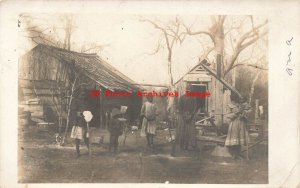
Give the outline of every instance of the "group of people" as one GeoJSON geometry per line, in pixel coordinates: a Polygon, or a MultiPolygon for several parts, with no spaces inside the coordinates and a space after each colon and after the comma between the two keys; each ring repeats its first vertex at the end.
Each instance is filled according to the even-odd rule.
{"type": "MultiPolygon", "coordinates": [[[[227,137],[226,136],[225,146],[227,146],[234,159],[241,158],[241,147],[247,144],[249,138],[247,130],[247,115],[250,111],[249,105],[238,98],[232,98],[232,104],[229,105],[230,112],[227,116],[230,120],[227,137]]],[[[179,145],[181,149],[187,150],[190,147],[197,148],[196,134],[194,125],[195,123],[195,116],[199,107],[194,99],[190,97],[184,96],[180,97],[177,105],[178,109],[176,133],[175,141],[174,143],[179,145]]],[[[145,137],[149,148],[154,149],[154,139],[156,132],[158,111],[156,106],[153,101],[153,97],[149,96],[146,101],[142,106],[140,116],[141,114],[142,123],[140,136],[145,137]]],[[[80,149],[79,151],[80,140],[83,139],[88,149],[89,147],[88,130],[87,124],[82,113],[83,112],[77,112],[76,117],[75,126],[73,126],[71,137],[75,139],[76,149],[76,157],[80,157],[80,149]]],[[[108,129],[110,134],[109,152],[113,148],[116,153],[118,146],[118,138],[123,132],[123,128],[119,119],[123,117],[123,116],[119,109],[115,108],[110,121],[108,129]]]]}
{"type": "MultiPolygon", "coordinates": [[[[148,147],[153,149],[154,145],[154,138],[156,130],[156,116],[158,115],[156,106],[153,102],[153,97],[147,97],[147,101],[143,105],[141,109],[142,126],[140,135],[143,137],[146,137],[148,147]]],[[[112,149],[115,153],[118,148],[119,138],[123,133],[123,127],[120,118],[123,119],[124,114],[120,110],[119,108],[113,108],[110,114],[111,117],[108,124],[108,130],[110,134],[109,145],[108,149],[110,153],[112,149]]],[[[82,111],[83,110],[81,107],[81,111],[77,111],[75,120],[73,123],[74,125],[71,132],[71,138],[75,138],[76,152],[76,158],[80,157],[80,150],[79,146],[82,139],[89,150],[89,146],[90,147],[88,131],[87,123],[84,118],[82,111]]]]}
{"type": "MultiPolygon", "coordinates": [[[[89,137],[90,139],[89,131],[89,127],[85,117],[82,111],[77,111],[75,120],[73,123],[74,125],[71,132],[71,138],[75,139],[76,151],[76,157],[77,159],[80,155],[80,144],[81,140],[83,140],[89,151],[90,143],[89,137]]],[[[123,128],[119,120],[118,119],[123,117],[123,115],[118,108],[114,108],[112,111],[112,117],[110,121],[108,129],[110,133],[110,140],[108,149],[110,153],[112,149],[116,152],[118,147],[118,140],[119,136],[123,134],[123,128]]]]}
{"type": "MultiPolygon", "coordinates": [[[[231,99],[232,103],[228,105],[230,111],[225,117],[230,119],[227,135],[225,142],[225,146],[227,146],[231,155],[235,159],[240,159],[244,157],[241,154],[241,150],[242,146],[246,146],[249,142],[249,138],[247,125],[248,115],[251,111],[251,107],[246,101],[245,99],[232,95],[231,99]]],[[[178,110],[177,116],[177,120],[176,135],[174,144],[179,145],[181,149],[188,150],[189,148],[196,149],[198,148],[197,144],[195,126],[195,116],[200,107],[199,106],[195,98],[180,96],[177,106],[178,110]]],[[[153,139],[155,134],[156,124],[155,119],[157,115],[157,110],[152,98],[148,97],[141,110],[141,115],[143,119],[142,123],[141,136],[145,136],[149,147],[153,149],[153,139]]]]}

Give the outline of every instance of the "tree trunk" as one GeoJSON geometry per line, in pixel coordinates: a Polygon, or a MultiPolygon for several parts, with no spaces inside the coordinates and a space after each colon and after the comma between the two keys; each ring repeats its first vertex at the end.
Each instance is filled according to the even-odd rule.
{"type": "Polygon", "coordinates": [[[70,41],[71,43],[71,34],[69,30],[68,37],[68,44],[67,49],[70,50],[71,46],[70,41]]]}
{"type": "MultiPolygon", "coordinates": [[[[220,77],[223,77],[224,69],[223,71],[224,63],[224,30],[223,26],[222,17],[219,17],[219,20],[214,25],[211,29],[212,30],[214,30],[214,43],[217,56],[216,55],[217,70],[218,68],[217,72],[220,77]]],[[[215,104],[216,104],[215,109],[214,109],[216,113],[220,113],[223,114],[223,86],[220,82],[216,82],[216,96],[217,96],[215,104]]],[[[223,122],[223,115],[222,115],[219,120],[219,121],[222,126],[223,122]]]]}
{"type": "Polygon", "coordinates": [[[172,67],[172,50],[169,50],[168,59],[168,70],[169,80],[170,78],[169,83],[171,87],[173,86],[173,82],[172,67]]]}
{"type": "Polygon", "coordinates": [[[261,72],[260,70],[259,73],[258,71],[254,78],[252,82],[250,91],[249,96],[249,104],[251,104],[254,92],[254,90],[255,84],[258,79],[261,72]]]}
{"type": "Polygon", "coordinates": [[[75,86],[77,81],[77,77],[76,77],[72,85],[70,99],[68,106],[67,119],[66,126],[64,134],[62,141],[62,144],[64,144],[67,133],[69,126],[70,118],[71,106],[73,98],[73,94],[75,89],[75,86]]]}

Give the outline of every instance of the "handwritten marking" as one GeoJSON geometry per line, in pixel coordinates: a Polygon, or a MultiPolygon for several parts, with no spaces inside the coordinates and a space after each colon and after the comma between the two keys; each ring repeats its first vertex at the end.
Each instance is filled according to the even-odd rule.
{"type": "MultiPolygon", "coordinates": [[[[290,67],[290,63],[292,62],[292,57],[291,59],[292,53],[292,52],[290,49],[288,56],[288,58],[286,62],[286,71],[290,77],[291,76],[292,76],[293,69],[294,68],[290,67]]],[[[293,37],[292,36],[290,40],[286,40],[286,44],[289,46],[293,45],[292,44],[293,37]]]]}
{"type": "Polygon", "coordinates": [[[286,41],[286,44],[290,46],[293,39],[293,36],[291,39],[286,41]]]}

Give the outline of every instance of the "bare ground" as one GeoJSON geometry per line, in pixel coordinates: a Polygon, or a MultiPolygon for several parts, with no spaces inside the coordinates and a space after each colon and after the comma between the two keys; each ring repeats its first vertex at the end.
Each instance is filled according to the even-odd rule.
{"type": "MultiPolygon", "coordinates": [[[[200,158],[197,151],[193,151],[177,152],[175,157],[170,157],[171,144],[167,142],[165,138],[168,132],[160,131],[155,139],[156,145],[155,150],[151,151],[145,147],[145,141],[137,135],[138,133],[128,135],[125,146],[121,144],[117,153],[108,153],[107,148],[107,139],[106,137],[103,144],[92,144],[92,156],[88,157],[88,151],[82,142],[81,151],[82,155],[77,159],[75,157],[75,147],[72,140],[68,138],[67,143],[64,147],[56,145],[53,131],[39,131],[35,126],[24,127],[19,129],[19,149],[18,154],[19,176],[19,183],[126,183],[164,183],[168,181],[171,183],[178,183],[239,184],[261,184],[268,183],[268,176],[267,143],[260,144],[250,151],[250,160],[234,160],[230,158],[218,157],[212,157],[210,154],[213,148],[209,147],[204,148],[200,158]]],[[[122,141],[123,137],[118,140],[122,141]]]]}

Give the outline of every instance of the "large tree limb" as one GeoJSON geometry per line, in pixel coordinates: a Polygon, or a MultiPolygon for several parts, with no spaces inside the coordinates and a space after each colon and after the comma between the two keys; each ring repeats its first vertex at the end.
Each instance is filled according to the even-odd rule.
{"type": "Polygon", "coordinates": [[[258,31],[261,27],[265,26],[268,22],[268,20],[266,20],[266,21],[261,24],[260,24],[255,27],[254,27],[249,31],[243,34],[243,35],[240,39],[237,45],[242,45],[243,42],[247,39],[256,34],[257,35],[258,35],[258,31]]]}
{"type": "Polygon", "coordinates": [[[263,33],[259,34],[258,29],[262,27],[267,24],[267,19],[265,22],[255,27],[250,31],[247,32],[241,37],[236,46],[234,52],[229,61],[229,65],[227,69],[224,73],[224,76],[231,70],[235,63],[237,58],[244,49],[245,49],[257,41],[258,39],[267,34],[267,31],[263,33]]]}
{"type": "Polygon", "coordinates": [[[92,46],[86,49],[80,51],[83,53],[93,50],[99,50],[99,51],[106,47],[106,46],[110,46],[108,45],[95,45],[97,46],[92,46]]]}
{"type": "Polygon", "coordinates": [[[203,59],[207,58],[207,57],[215,48],[216,47],[212,47],[208,49],[207,49],[204,54],[201,55],[201,59],[203,59]]]}
{"type": "Polygon", "coordinates": [[[262,66],[252,64],[238,63],[240,64],[235,64],[231,69],[232,71],[232,69],[237,67],[238,66],[247,66],[252,67],[258,69],[264,70],[268,70],[269,69],[262,66]]]}
{"type": "Polygon", "coordinates": [[[254,43],[260,38],[263,36],[264,36],[268,33],[266,32],[265,32],[261,34],[256,36],[252,39],[243,44],[242,43],[241,50],[242,50],[246,48],[254,43]]]}
{"type": "Polygon", "coordinates": [[[194,32],[189,29],[191,28],[184,27],[186,28],[186,32],[182,34],[187,34],[192,36],[193,35],[201,35],[201,34],[209,36],[213,43],[215,43],[215,40],[213,36],[210,32],[206,31],[196,31],[194,32]]]}

